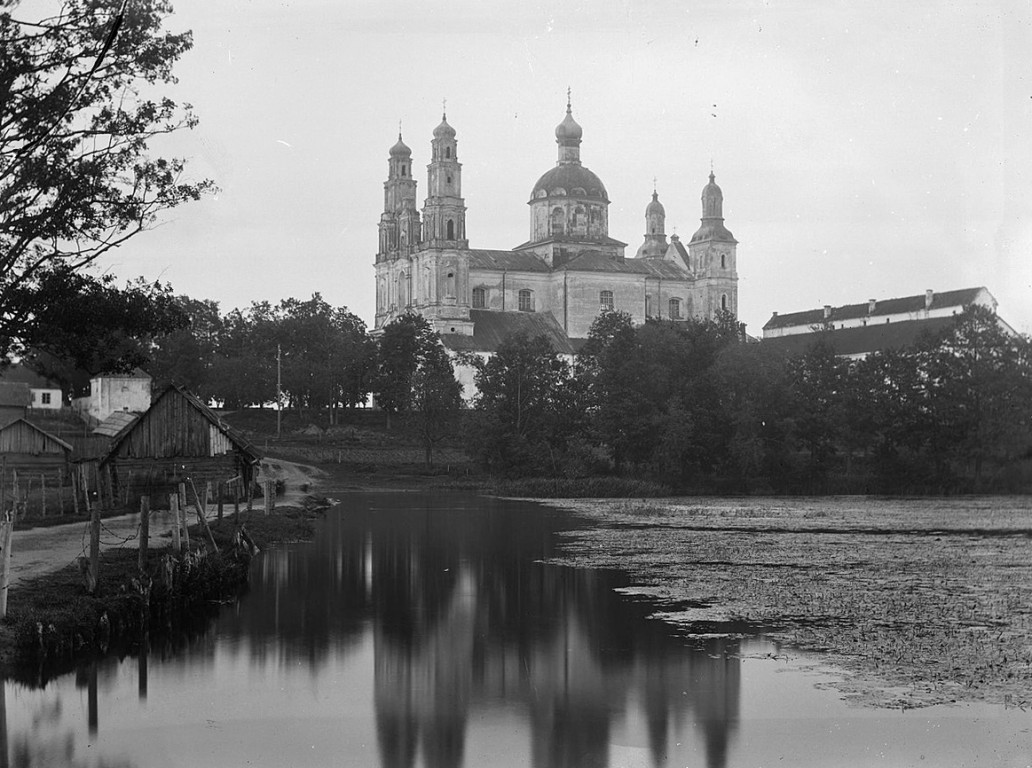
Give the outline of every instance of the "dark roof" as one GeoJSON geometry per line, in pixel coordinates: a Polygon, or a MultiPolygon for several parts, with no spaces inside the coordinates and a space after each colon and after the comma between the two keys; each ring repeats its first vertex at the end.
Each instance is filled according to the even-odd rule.
{"type": "Polygon", "coordinates": [[[24,365],[19,364],[15,364],[0,373],[0,381],[11,383],[26,383],[30,388],[41,389],[61,389],[61,385],[43,376],[24,365]]]}
{"type": "MultiPolygon", "coordinates": [[[[876,301],[875,312],[869,313],[869,303],[855,304],[832,308],[827,322],[917,312],[925,309],[926,294],[876,301]]],[[[769,329],[799,326],[819,326],[826,322],[822,308],[785,314],[774,314],[762,328],[769,329]]],[[[933,293],[931,309],[939,309],[950,307],[964,307],[973,302],[984,287],[972,288],[933,293]]]]}
{"type": "Polygon", "coordinates": [[[673,262],[659,259],[634,259],[614,258],[610,255],[595,251],[590,251],[579,254],[558,268],[569,271],[600,272],[635,274],[642,274],[659,278],[685,280],[691,278],[685,268],[673,262]]]}
{"type": "Polygon", "coordinates": [[[540,240],[532,241],[527,241],[515,247],[515,251],[521,251],[549,243],[556,243],[561,244],[566,243],[596,245],[604,245],[620,247],[626,247],[628,244],[618,240],[609,236],[595,237],[590,237],[579,235],[563,235],[555,234],[540,240]]]}
{"type": "Polygon", "coordinates": [[[793,334],[762,339],[762,343],[771,345],[782,350],[789,356],[802,355],[821,340],[830,345],[837,355],[856,355],[911,346],[919,340],[924,333],[935,334],[951,326],[956,319],[952,316],[918,320],[874,323],[864,326],[793,334]]]}
{"type": "Polygon", "coordinates": [[[549,265],[534,252],[472,249],[469,252],[469,268],[473,270],[477,269],[537,272],[549,272],[549,265]]]}
{"type": "Polygon", "coordinates": [[[12,382],[0,381],[0,406],[8,406],[27,407],[31,406],[32,400],[32,396],[30,388],[28,384],[24,382],[12,382]]]}
{"type": "Polygon", "coordinates": [[[531,203],[540,198],[535,194],[540,190],[544,190],[549,198],[554,197],[553,190],[563,189],[559,196],[602,200],[608,203],[608,199],[606,189],[597,175],[579,163],[562,163],[548,171],[540,177],[534,186],[531,197],[531,203]]]}
{"type": "Polygon", "coordinates": [[[121,431],[112,439],[110,449],[101,463],[105,463],[115,455],[120,445],[134,429],[145,421],[146,415],[158,405],[165,397],[178,395],[201,414],[227,436],[230,440],[241,452],[249,455],[254,462],[261,460],[261,454],[252,444],[223,420],[209,407],[196,396],[179,386],[174,384],[166,387],[164,391],[155,398],[147,412],[123,427],[121,431]]]}
{"type": "Polygon", "coordinates": [[[509,336],[521,332],[529,337],[545,336],[550,342],[554,350],[560,354],[574,354],[574,348],[562,328],[550,312],[504,312],[478,309],[470,310],[470,316],[474,323],[474,332],[472,336],[453,334],[442,334],[441,339],[448,349],[458,352],[494,352],[509,336]]]}
{"type": "Polygon", "coordinates": [[[95,376],[92,378],[117,378],[122,379],[126,378],[135,379],[152,379],[151,375],[138,366],[131,371],[127,372],[106,372],[95,376]]]}

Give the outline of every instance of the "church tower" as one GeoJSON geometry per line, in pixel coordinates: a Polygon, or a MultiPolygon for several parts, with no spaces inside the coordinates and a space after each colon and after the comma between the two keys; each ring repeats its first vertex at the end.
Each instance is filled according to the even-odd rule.
{"type": "Polygon", "coordinates": [[[442,114],[442,122],[434,129],[431,144],[431,161],[428,166],[428,190],[422,213],[423,229],[418,251],[413,260],[415,306],[440,334],[472,335],[473,325],[470,315],[469,248],[466,236],[465,207],[461,189],[461,165],[458,161],[456,131],[447,121],[446,114],[442,114]]]}
{"type": "Polygon", "coordinates": [[[639,248],[636,254],[636,258],[664,258],[668,249],[667,237],[665,233],[665,208],[658,200],[658,193],[654,190],[651,203],[646,207],[646,230],[643,243],[639,248]]]}
{"type": "Polygon", "coordinates": [[[458,161],[456,133],[443,114],[441,123],[434,130],[431,145],[431,162],[428,166],[428,189],[423,208],[423,229],[422,248],[468,248],[465,230],[465,207],[461,192],[461,165],[458,161]]]}
{"type": "Polygon", "coordinates": [[[697,286],[700,290],[700,302],[697,306],[698,315],[712,319],[720,310],[726,310],[737,316],[738,308],[736,258],[737,241],[725,226],[722,210],[723,199],[722,190],[715,182],[715,174],[711,171],[708,184],[702,190],[702,213],[701,226],[693,235],[688,246],[691,268],[697,277],[697,286]]]}
{"type": "Polygon", "coordinates": [[[410,259],[420,240],[420,216],[415,204],[417,183],[412,174],[411,150],[404,142],[399,130],[398,142],[389,150],[388,177],[384,184],[384,208],[379,225],[379,245],[375,260],[377,297],[376,306],[375,327],[379,328],[397,313],[403,312],[411,302],[411,274],[410,259]]]}

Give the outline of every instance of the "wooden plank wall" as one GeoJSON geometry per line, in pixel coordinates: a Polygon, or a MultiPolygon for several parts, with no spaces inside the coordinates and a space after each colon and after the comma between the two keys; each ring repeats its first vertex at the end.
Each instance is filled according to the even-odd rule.
{"type": "Polygon", "coordinates": [[[217,457],[179,457],[159,459],[133,458],[115,458],[109,464],[114,493],[121,503],[128,498],[130,508],[137,506],[139,497],[143,495],[151,495],[152,508],[167,508],[167,497],[177,489],[180,482],[187,483],[188,503],[192,504],[194,500],[193,490],[189,482],[191,478],[199,493],[203,493],[206,482],[211,482],[214,488],[218,482],[225,482],[240,474],[245,481],[251,479],[251,472],[234,453],[217,457]]]}
{"type": "Polygon", "coordinates": [[[210,440],[210,421],[175,391],[170,391],[156,402],[141,418],[118,447],[118,456],[122,458],[138,458],[207,457],[211,455],[210,440]]]}
{"type": "Polygon", "coordinates": [[[0,429],[0,454],[24,454],[29,455],[52,454],[63,456],[66,450],[62,445],[48,435],[35,429],[25,422],[19,421],[0,429]]]}

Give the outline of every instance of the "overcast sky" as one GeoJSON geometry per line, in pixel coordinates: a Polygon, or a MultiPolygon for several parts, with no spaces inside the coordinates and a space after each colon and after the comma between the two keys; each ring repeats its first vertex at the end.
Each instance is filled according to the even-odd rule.
{"type": "Polygon", "coordinates": [[[1032,331],[1032,17],[1028,1],[723,2],[523,0],[515,4],[478,0],[295,0],[178,0],[168,28],[194,30],[194,49],[178,64],[174,98],[194,104],[200,127],[162,148],[190,159],[190,174],[215,180],[219,194],[170,213],[158,228],[125,245],[105,265],[121,276],[168,280],[179,293],[218,300],[224,311],[263,299],[306,298],[316,291],[373,324],[373,265],[389,148],[397,139],[399,120],[417,170],[421,206],[432,130],[440,122],[443,98],[458,139],[471,247],[507,249],[529,239],[528,199],[535,180],[556,163],[555,127],[564,115],[567,87],[572,88],[574,116],[583,128],[582,162],[600,176],[610,196],[610,235],[628,243],[628,256],[641,244],[654,178],[667,214],[667,231],[688,238],[699,224],[700,194],[712,165],[724,194],[725,223],[739,241],[740,315],[756,336],[772,313],[983,285],[999,299],[1001,315],[1022,332],[1032,331]]]}

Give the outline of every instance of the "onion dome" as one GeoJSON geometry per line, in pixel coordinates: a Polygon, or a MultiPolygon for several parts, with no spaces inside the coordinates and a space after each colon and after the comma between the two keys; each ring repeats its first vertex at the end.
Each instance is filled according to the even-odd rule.
{"type": "Polygon", "coordinates": [[[609,202],[606,189],[597,175],[579,163],[569,163],[556,166],[541,176],[534,186],[531,199],[549,197],[568,197],[594,199],[609,202]]]}
{"type": "Polygon", "coordinates": [[[402,141],[401,133],[399,131],[398,141],[390,150],[390,156],[411,156],[411,149],[402,141]]]}
{"type": "Polygon", "coordinates": [[[652,197],[652,202],[647,205],[646,212],[646,218],[654,215],[665,216],[665,208],[658,200],[658,193],[654,190],[652,197]]]}
{"type": "Polygon", "coordinates": [[[710,240],[729,242],[737,242],[730,231],[724,225],[724,219],[722,213],[722,204],[723,198],[721,189],[715,182],[715,174],[711,171],[708,184],[703,189],[701,198],[703,214],[700,227],[692,236],[691,243],[710,240]]]}
{"type": "Polygon", "coordinates": [[[582,137],[582,129],[572,116],[572,110],[569,101],[566,115],[562,122],[556,128],[554,132],[558,143],[575,142],[579,143],[582,137]]]}
{"type": "Polygon", "coordinates": [[[722,218],[722,202],[723,198],[721,189],[715,182],[715,174],[711,171],[709,178],[709,182],[704,188],[702,192],[703,218],[722,218]]]}
{"type": "Polygon", "coordinates": [[[433,134],[434,138],[447,138],[451,139],[456,136],[456,132],[454,128],[448,124],[445,114],[442,114],[442,122],[434,129],[433,134]]]}

